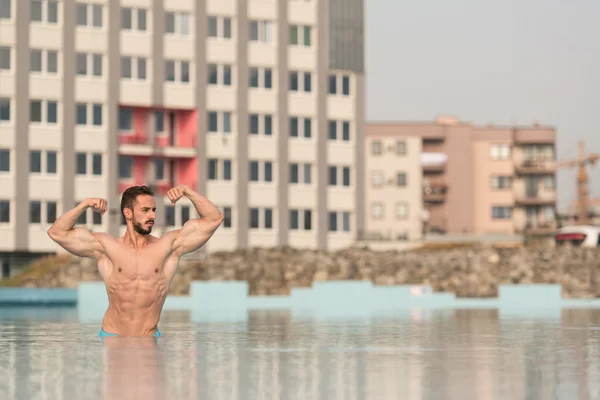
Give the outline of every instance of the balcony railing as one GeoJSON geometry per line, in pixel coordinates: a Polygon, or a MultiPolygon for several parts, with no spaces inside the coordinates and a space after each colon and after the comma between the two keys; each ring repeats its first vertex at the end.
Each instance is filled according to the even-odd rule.
{"type": "Polygon", "coordinates": [[[518,174],[533,174],[554,173],[556,170],[556,163],[554,160],[546,159],[527,159],[522,161],[515,164],[515,169],[518,174]]]}
{"type": "Polygon", "coordinates": [[[446,199],[446,195],[448,190],[448,185],[439,183],[437,184],[428,184],[423,187],[423,197],[424,201],[429,202],[442,202],[446,199]]]}
{"type": "MultiPolygon", "coordinates": [[[[159,136],[154,137],[154,143],[156,147],[165,147],[188,148],[196,148],[197,144],[197,137],[193,137],[191,140],[187,140],[185,144],[175,141],[171,138],[167,136],[159,136]]],[[[132,135],[119,135],[118,140],[119,144],[140,145],[148,145],[153,144],[151,140],[148,136],[139,134],[132,135]]]]}

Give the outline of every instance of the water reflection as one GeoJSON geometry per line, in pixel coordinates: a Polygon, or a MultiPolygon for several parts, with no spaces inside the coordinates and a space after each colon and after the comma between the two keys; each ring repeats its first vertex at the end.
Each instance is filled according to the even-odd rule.
{"type": "Polygon", "coordinates": [[[243,322],[193,323],[188,313],[165,313],[161,328],[163,338],[97,338],[98,326],[80,324],[62,312],[53,321],[45,314],[43,320],[21,320],[0,310],[0,399],[55,399],[74,398],[97,399],[376,399],[518,399],[529,398],[588,399],[600,395],[600,310],[563,310],[559,318],[505,317],[498,310],[413,310],[393,316],[347,321],[324,321],[311,318],[294,318],[288,311],[252,311],[243,322]]]}

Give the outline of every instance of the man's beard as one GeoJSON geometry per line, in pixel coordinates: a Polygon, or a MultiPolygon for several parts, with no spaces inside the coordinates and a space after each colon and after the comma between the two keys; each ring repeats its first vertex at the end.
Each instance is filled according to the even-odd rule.
{"type": "Polygon", "coordinates": [[[138,222],[134,222],[133,225],[134,230],[138,233],[141,234],[146,235],[150,234],[152,230],[152,225],[150,228],[146,229],[144,228],[142,224],[138,222]]]}

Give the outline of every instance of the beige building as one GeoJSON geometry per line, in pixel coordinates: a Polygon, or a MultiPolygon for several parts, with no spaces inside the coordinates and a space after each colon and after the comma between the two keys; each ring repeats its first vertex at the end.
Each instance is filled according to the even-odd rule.
{"type": "MultiPolygon", "coordinates": [[[[0,259],[4,276],[11,265],[59,250],[45,232],[58,216],[86,197],[105,197],[109,203],[109,213],[101,216],[88,212],[78,222],[83,226],[117,235],[124,231],[119,208],[120,195],[126,187],[137,184],[152,184],[160,197],[173,185],[186,184],[206,195],[224,211],[225,222],[205,248],[210,251],[276,245],[328,249],[349,246],[363,229],[364,111],[364,7],[363,0],[189,0],[171,1],[129,0],[62,1],[46,0],[1,0],[0,5],[0,223],[0,259]]],[[[157,233],[182,226],[195,212],[188,201],[172,206],[164,199],[158,202],[157,233]]]]}
{"type": "Polygon", "coordinates": [[[362,239],[383,240],[418,240],[422,238],[423,185],[421,159],[422,145],[420,137],[402,137],[396,138],[387,136],[367,135],[365,142],[366,151],[365,194],[365,233],[362,239]]]}
{"type": "MultiPolygon", "coordinates": [[[[370,123],[367,128],[367,141],[374,137],[396,140],[404,138],[419,138],[422,144],[421,160],[423,204],[428,216],[425,226],[427,232],[471,234],[518,234],[526,232],[542,234],[550,232],[555,228],[556,191],[555,186],[556,165],[555,160],[555,147],[556,133],[553,128],[536,125],[525,127],[497,127],[492,125],[480,127],[451,118],[440,118],[433,122],[425,123],[370,123]]],[[[387,169],[394,170],[394,165],[390,162],[387,169]]]]}

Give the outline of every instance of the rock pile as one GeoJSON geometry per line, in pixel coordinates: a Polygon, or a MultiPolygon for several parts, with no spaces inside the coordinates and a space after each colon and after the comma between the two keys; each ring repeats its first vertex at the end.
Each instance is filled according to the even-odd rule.
{"type": "MultiPolygon", "coordinates": [[[[327,252],[312,250],[300,250],[287,247],[261,248],[213,253],[201,260],[181,262],[172,284],[171,295],[181,295],[189,293],[189,283],[194,280],[244,280],[249,282],[250,295],[287,295],[293,287],[310,287],[313,281],[334,280],[369,280],[377,285],[422,284],[430,285],[435,291],[451,292],[460,297],[496,297],[499,284],[554,283],[563,284],[563,296],[574,298],[588,298],[600,296],[600,249],[544,246],[529,248],[498,248],[482,245],[460,248],[439,250],[387,251],[375,251],[361,247],[352,247],[344,250],[327,252]]],[[[88,259],[73,259],[45,275],[36,274],[36,279],[22,279],[21,285],[33,287],[76,287],[78,281],[101,280],[94,262],[88,259]]]]}

